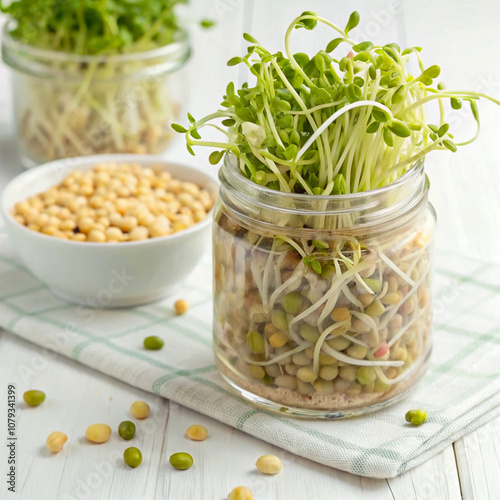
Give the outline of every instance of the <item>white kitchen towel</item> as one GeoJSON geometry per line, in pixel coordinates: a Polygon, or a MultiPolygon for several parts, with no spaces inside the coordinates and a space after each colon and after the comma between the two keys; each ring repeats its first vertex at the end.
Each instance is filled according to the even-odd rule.
{"type": "Polygon", "coordinates": [[[5,235],[0,232],[0,326],[13,334],[67,356],[108,375],[150,392],[163,396],[296,454],[329,466],[360,475],[381,478],[393,477],[420,464],[441,451],[454,441],[499,414],[500,400],[500,267],[447,253],[439,253],[437,259],[434,300],[435,318],[434,349],[428,373],[409,398],[389,408],[361,417],[344,420],[301,420],[268,413],[249,404],[233,393],[215,370],[211,345],[212,312],[210,255],[206,256],[183,287],[181,295],[191,306],[185,315],[176,316],[173,311],[174,298],[152,305],[123,310],[100,310],[98,298],[88,310],[65,303],[54,297],[45,286],[29,273],[17,258],[5,235]],[[418,428],[405,423],[404,414],[410,408],[424,408],[428,415],[427,422],[418,428]],[[158,351],[147,351],[142,347],[143,338],[154,334],[164,339],[165,347],[158,351]]]}

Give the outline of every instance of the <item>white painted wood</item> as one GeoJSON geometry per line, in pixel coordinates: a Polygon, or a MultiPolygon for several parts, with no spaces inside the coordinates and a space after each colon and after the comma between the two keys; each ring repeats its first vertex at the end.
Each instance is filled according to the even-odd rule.
{"type": "Polygon", "coordinates": [[[453,443],[459,472],[463,498],[465,500],[479,499],[484,500],[494,500],[498,498],[500,493],[500,417],[453,443]]]}
{"type": "MultiPolygon", "coordinates": [[[[500,418],[465,437],[433,459],[399,477],[387,481],[362,478],[331,469],[297,457],[177,405],[165,401],[94,372],[62,357],[48,359],[41,349],[0,332],[0,406],[5,408],[7,382],[16,383],[19,397],[26,388],[36,387],[47,391],[48,399],[40,408],[31,409],[19,404],[19,499],[185,499],[222,500],[234,485],[248,484],[257,499],[315,500],[358,499],[393,500],[450,499],[463,499],[497,500],[500,489],[500,418]],[[131,470],[111,453],[124,451],[126,444],[115,435],[105,445],[89,445],[83,437],[86,426],[101,419],[115,428],[122,419],[130,418],[126,410],[134,399],[145,399],[153,405],[153,418],[140,423],[137,440],[145,458],[140,469],[131,470]],[[263,477],[254,470],[255,459],[262,453],[275,453],[283,459],[284,472],[276,477],[263,477]],[[49,457],[44,448],[45,435],[58,428],[71,436],[62,453],[49,457]],[[166,465],[169,454],[182,450],[192,452],[196,463],[191,471],[179,472],[166,465]],[[193,422],[205,424],[211,435],[205,443],[191,443],[184,436],[185,428],[193,422]]],[[[245,50],[240,33],[247,30],[275,51],[282,48],[283,27],[304,9],[315,10],[336,21],[343,22],[354,7],[361,12],[360,31],[377,42],[392,41],[423,46],[425,62],[442,64],[444,80],[451,86],[466,87],[500,96],[500,46],[497,38],[500,26],[500,4],[494,0],[421,0],[407,3],[400,0],[360,0],[353,4],[328,0],[293,1],[241,0],[192,0],[188,18],[212,17],[218,21],[218,27],[210,32],[191,26],[195,50],[185,76],[190,95],[186,108],[199,117],[217,108],[228,81],[243,82],[244,75],[239,68],[227,68],[224,62],[245,50]]],[[[438,154],[428,158],[428,171],[432,182],[431,199],[439,215],[438,246],[500,262],[500,233],[497,229],[500,212],[500,173],[499,108],[484,102],[480,107],[483,127],[479,141],[454,155],[438,154]]],[[[0,187],[21,169],[15,159],[12,121],[8,119],[9,98],[6,67],[0,62],[0,187]]],[[[165,156],[207,168],[207,152],[199,151],[194,159],[187,154],[181,136],[165,156]]],[[[471,128],[457,117],[458,135],[467,136],[471,128]]],[[[5,441],[4,416],[0,418],[0,444],[5,441]]],[[[296,34],[309,45],[309,31],[296,34]]],[[[0,455],[1,478],[5,468],[3,451],[0,455]]],[[[2,478],[0,498],[6,497],[2,478]]]]}
{"type": "MultiPolygon", "coordinates": [[[[457,499],[458,478],[451,447],[428,463],[397,478],[386,481],[355,476],[307,460],[272,446],[205,416],[154,396],[97,373],[62,357],[45,353],[39,348],[2,331],[0,335],[0,353],[10,353],[2,356],[0,396],[0,405],[5,408],[7,384],[14,380],[18,397],[18,498],[29,500],[142,499],[223,499],[232,488],[238,485],[247,485],[258,500],[286,499],[291,500],[357,500],[363,492],[372,500],[408,500],[424,498],[457,499]],[[139,399],[147,401],[152,407],[151,417],[143,421],[136,421],[137,437],[127,443],[117,435],[119,421],[133,419],[128,411],[131,403],[139,399]],[[261,454],[279,455],[283,463],[283,473],[273,477],[263,476],[255,469],[255,461],[261,454]],[[86,427],[92,423],[106,423],[114,429],[109,442],[99,445],[88,443],[84,436],[86,427]],[[55,455],[45,450],[45,438],[54,430],[64,431],[70,437],[62,451],[55,455]],[[190,471],[177,471],[168,464],[169,455],[180,451],[189,452],[196,463],[190,471]],[[39,408],[29,408],[22,401],[23,391],[34,388],[44,390],[48,398],[39,408]],[[129,446],[137,446],[143,453],[143,463],[138,469],[131,469],[122,462],[122,453],[129,446]],[[192,442],[184,435],[188,426],[195,423],[203,425],[209,430],[209,438],[203,442],[192,442]]],[[[5,442],[5,425],[0,425],[0,442],[5,442]]],[[[0,499],[4,490],[0,483],[0,499]]],[[[0,471],[6,464],[0,463],[0,471]]]]}
{"type": "MultiPolygon", "coordinates": [[[[99,374],[63,357],[50,353],[2,331],[0,338],[1,368],[0,403],[3,411],[0,420],[0,439],[3,447],[6,440],[6,385],[13,382],[17,391],[17,444],[18,498],[44,500],[78,500],[108,498],[119,499],[131,499],[154,498],[155,485],[162,448],[162,440],[168,421],[168,401],[99,374]],[[98,445],[88,442],[85,437],[85,428],[94,423],[107,423],[113,431],[109,442],[98,445]],[[46,449],[45,440],[50,433],[57,430],[66,433],[69,439],[59,454],[53,454],[46,449]],[[140,469],[132,469],[122,462],[123,451],[130,446],[135,446],[142,450],[144,459],[140,469]],[[143,421],[135,421],[129,412],[130,405],[137,400],[146,400],[151,406],[151,417],[143,421]],[[30,389],[38,389],[47,393],[46,401],[38,407],[27,407],[22,398],[23,392],[30,389]],[[118,425],[122,420],[134,420],[137,427],[136,438],[127,442],[117,434],[118,425]]],[[[0,484],[0,498],[7,498],[4,477],[6,459],[2,450],[0,461],[2,476],[0,484]]]]}
{"type": "Polygon", "coordinates": [[[460,499],[460,488],[455,459],[452,445],[443,452],[421,465],[396,478],[388,480],[390,487],[395,499],[414,500],[427,499],[452,500],[456,500],[460,499]]]}

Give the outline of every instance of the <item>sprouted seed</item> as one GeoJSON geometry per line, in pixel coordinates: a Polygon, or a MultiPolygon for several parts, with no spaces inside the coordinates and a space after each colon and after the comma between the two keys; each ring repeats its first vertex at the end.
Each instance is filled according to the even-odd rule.
{"type": "MultiPolygon", "coordinates": [[[[183,65],[189,56],[187,34],[181,26],[176,12],[178,4],[186,3],[186,0],[155,0],[100,2],[89,0],[62,3],[57,0],[16,0],[12,2],[0,2],[0,7],[15,23],[9,34],[11,39],[27,45],[23,62],[30,70],[23,75],[23,101],[18,118],[22,144],[29,158],[38,163],[69,156],[110,153],[158,153],[163,150],[173,134],[170,124],[178,115],[180,104],[171,89],[172,71],[183,65]],[[165,55],[148,55],[150,51],[177,43],[185,45],[182,50],[165,51],[165,55]],[[46,50],[45,56],[31,55],[29,47],[46,50]],[[45,78],[38,77],[39,69],[45,78]],[[121,55],[123,60],[112,58],[121,55]],[[171,70],[162,69],[166,64],[171,70]]],[[[211,23],[206,21],[201,26],[210,27],[211,23]]]]}
{"type": "Polygon", "coordinates": [[[232,82],[227,86],[221,109],[199,120],[190,119],[187,128],[176,124],[173,129],[186,135],[188,150],[194,155],[192,147],[199,145],[216,148],[209,160],[216,165],[227,152],[237,156],[241,173],[258,184],[279,191],[322,195],[355,193],[387,185],[400,177],[420,159],[433,150],[448,150],[452,151],[473,141],[479,132],[478,99],[484,98],[500,104],[498,100],[479,92],[450,90],[435,82],[442,71],[438,65],[425,66],[420,54],[421,47],[400,48],[395,42],[380,46],[367,41],[358,44],[348,34],[359,24],[359,13],[353,12],[346,27],[342,29],[314,12],[305,12],[291,22],[285,34],[285,51],[273,54],[251,35],[245,34],[244,39],[251,44],[245,56],[232,58],[227,65],[244,64],[256,79],[255,85],[245,84],[238,90],[232,82]],[[335,37],[325,48],[311,57],[301,52],[291,53],[291,38],[294,28],[314,29],[320,23],[330,27],[335,37]],[[477,133],[468,140],[456,141],[446,119],[445,108],[459,109],[463,103],[467,104],[477,125],[477,133]],[[214,120],[220,120],[228,128],[223,142],[206,141],[200,138],[200,130],[214,120]],[[426,103],[436,103],[440,110],[440,122],[427,123],[425,108],[426,103]],[[406,66],[411,57],[418,63],[420,74],[411,75],[406,66]]]}
{"type": "Polygon", "coordinates": [[[211,146],[210,163],[217,164],[225,157],[221,177],[227,200],[221,200],[215,214],[214,239],[214,326],[216,361],[222,373],[242,389],[278,404],[274,409],[353,410],[393,400],[422,375],[430,349],[431,314],[430,293],[434,216],[428,204],[423,160],[432,150],[454,150],[475,140],[479,131],[478,99],[483,98],[500,105],[498,100],[479,92],[449,90],[438,80],[441,70],[438,65],[425,66],[419,46],[402,49],[395,42],[377,46],[368,40],[357,44],[349,33],[359,24],[359,14],[353,11],[344,29],[309,10],[294,19],[286,31],[283,51],[272,53],[251,35],[243,34],[249,45],[246,55],[228,60],[228,66],[243,64],[250,71],[252,80],[238,88],[230,81],[218,111],[198,120],[189,114],[187,125],[172,125],[177,132],[185,134],[188,151],[193,155],[195,146],[211,146]],[[311,31],[321,23],[331,30],[333,39],[317,54],[293,53],[291,39],[296,27],[311,31]],[[446,112],[467,107],[478,128],[471,139],[456,140],[446,112]],[[202,139],[202,128],[214,125],[222,135],[220,142],[202,139]],[[427,120],[426,105],[436,104],[440,117],[434,124],[427,120]],[[409,62],[417,62],[417,74],[409,73],[409,62]],[[363,212],[365,202],[376,207],[363,212]],[[364,199],[356,194],[369,191],[364,199]],[[375,188],[392,187],[377,193],[375,188]]]}

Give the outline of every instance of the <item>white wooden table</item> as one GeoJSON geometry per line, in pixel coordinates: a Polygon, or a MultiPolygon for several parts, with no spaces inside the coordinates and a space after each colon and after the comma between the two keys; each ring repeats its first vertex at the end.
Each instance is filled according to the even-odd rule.
{"type": "MultiPolygon", "coordinates": [[[[374,500],[466,499],[493,500],[500,498],[500,418],[464,437],[425,464],[391,480],[366,479],[334,470],[287,453],[199,414],[95,372],[76,363],[18,339],[8,333],[0,333],[0,499],[114,499],[222,500],[235,485],[250,486],[256,500],[347,500],[363,498],[374,500]],[[120,450],[124,447],[114,435],[106,446],[90,445],[83,436],[88,424],[101,421],[116,427],[126,416],[131,401],[143,399],[151,404],[153,417],[139,424],[140,438],[135,441],[146,459],[140,468],[132,470],[122,463],[120,450]],[[18,472],[16,496],[6,490],[6,456],[5,452],[7,384],[15,384],[19,399],[27,388],[44,388],[48,400],[37,410],[18,403],[18,472]],[[257,457],[265,453],[279,454],[284,464],[284,471],[276,477],[262,477],[253,467],[257,457]],[[43,446],[47,434],[58,428],[73,438],[63,452],[53,457],[43,446]],[[177,451],[193,452],[197,457],[195,466],[188,472],[175,471],[166,464],[169,455],[177,451]],[[185,429],[194,422],[207,426],[211,437],[203,443],[193,443],[184,437],[185,429]]],[[[500,3],[496,0],[421,0],[417,2],[382,0],[343,2],[336,0],[312,0],[305,2],[281,0],[192,0],[191,18],[211,17],[217,20],[219,26],[209,33],[193,28],[195,52],[188,69],[192,94],[188,108],[197,118],[217,107],[228,80],[242,81],[238,68],[227,68],[224,61],[243,52],[241,31],[251,32],[273,51],[280,49],[285,26],[304,9],[314,10],[343,25],[353,7],[361,13],[360,41],[367,38],[382,42],[397,41],[403,46],[422,45],[425,62],[443,65],[442,77],[451,87],[472,89],[500,96],[500,3]]],[[[500,262],[500,198],[498,194],[500,183],[500,108],[485,102],[480,107],[483,129],[478,141],[455,155],[440,152],[427,160],[427,170],[431,179],[431,197],[439,216],[438,248],[449,247],[466,255],[500,262]]],[[[0,186],[20,171],[15,154],[7,70],[4,65],[0,68],[0,186]]],[[[207,153],[202,152],[192,161],[179,139],[166,156],[206,168],[207,153]]],[[[457,135],[466,136],[471,128],[459,119],[457,135]]],[[[297,35],[306,42],[311,33],[303,31],[297,35]]]]}

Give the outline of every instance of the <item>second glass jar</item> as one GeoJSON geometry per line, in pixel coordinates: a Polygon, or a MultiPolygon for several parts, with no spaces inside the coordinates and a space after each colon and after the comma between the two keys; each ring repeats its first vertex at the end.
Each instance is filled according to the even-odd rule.
{"type": "Polygon", "coordinates": [[[3,60],[14,70],[12,76],[15,120],[22,164],[27,168],[56,159],[96,154],[123,153],[156,154],[163,152],[174,133],[170,125],[178,116],[184,100],[186,87],[180,79],[179,70],[185,65],[190,53],[188,33],[181,29],[172,43],[158,48],[141,52],[111,55],[84,55],[39,49],[20,42],[11,36],[12,23],[6,23],[3,33],[2,46],[3,60]]]}
{"type": "Polygon", "coordinates": [[[428,184],[422,164],[418,164],[390,186],[362,193],[334,196],[313,196],[276,192],[260,186],[245,178],[239,171],[234,157],[228,156],[220,172],[220,199],[214,213],[214,347],[217,366],[224,377],[243,397],[271,410],[297,416],[338,418],[362,414],[398,401],[424,374],[431,351],[432,307],[430,298],[435,213],[427,198],[428,184]]]}

